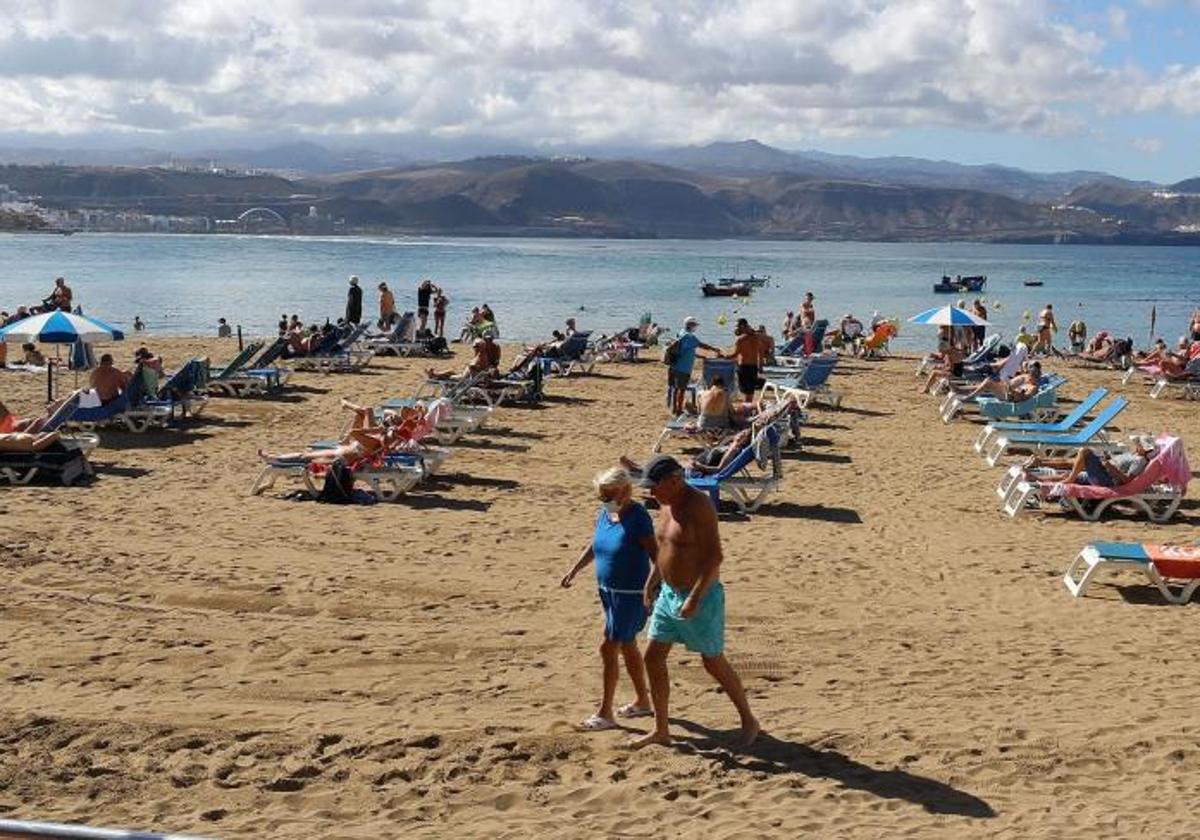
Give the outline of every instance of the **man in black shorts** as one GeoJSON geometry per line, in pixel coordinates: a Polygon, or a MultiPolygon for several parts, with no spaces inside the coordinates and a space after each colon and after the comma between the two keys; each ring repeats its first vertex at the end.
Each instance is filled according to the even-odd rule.
{"type": "Polygon", "coordinates": [[[418,286],[417,293],[417,312],[419,323],[419,331],[425,331],[427,327],[427,323],[430,311],[430,304],[433,293],[442,291],[428,279],[423,277],[418,286]]]}
{"type": "Polygon", "coordinates": [[[737,366],[737,379],[739,388],[746,402],[753,402],[753,396],[759,385],[759,375],[764,346],[762,338],[750,325],[746,318],[739,318],[735,328],[736,339],[733,349],[724,357],[735,359],[737,366]]]}

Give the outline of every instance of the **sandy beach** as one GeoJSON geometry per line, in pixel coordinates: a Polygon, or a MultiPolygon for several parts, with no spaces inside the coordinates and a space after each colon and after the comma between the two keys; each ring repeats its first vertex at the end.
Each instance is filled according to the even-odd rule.
{"type": "MultiPolygon", "coordinates": [[[[1195,834],[1191,794],[1200,786],[1200,687],[1185,671],[1200,637],[1193,607],[1168,607],[1140,575],[1105,575],[1082,600],[1072,599],[1059,578],[1081,546],[1093,540],[1194,541],[1200,504],[1189,498],[1168,526],[1117,515],[1095,524],[1058,513],[1007,519],[993,491],[1001,476],[970,449],[979,426],[967,419],[944,426],[932,398],[918,394],[909,357],[880,362],[844,360],[833,378],[843,409],[813,408],[801,451],[785,453],[785,482],[773,502],[751,517],[723,515],[729,650],[767,733],[749,750],[730,750],[738,718],[691,653],[672,654],[674,749],[620,750],[629,733],[576,734],[571,725],[592,713],[599,693],[601,616],[589,570],[567,591],[558,582],[590,535],[597,505],[589,478],[623,454],[645,458],[665,419],[662,364],[605,364],[593,375],[551,380],[541,407],[500,409],[483,430],[458,442],[441,476],[393,504],[345,507],[248,495],[260,448],[290,450],[337,432],[340,397],[367,403],[414,392],[427,360],[378,359],[361,375],[297,374],[282,398],[212,400],[203,415],[174,432],[104,433],[89,487],[0,487],[0,816],[177,831],[218,838],[827,836],[1184,837],[1195,834]]],[[[1180,434],[1200,459],[1197,403],[1149,396],[1139,381],[1122,387],[1118,373],[1047,364],[1071,378],[1063,394],[1077,400],[1098,384],[1132,398],[1121,429],[1180,434]]],[[[0,370],[0,396],[21,414],[40,409],[45,378],[0,370]]],[[[170,365],[199,352],[224,361],[237,350],[229,340],[153,340],[170,365]]]]}

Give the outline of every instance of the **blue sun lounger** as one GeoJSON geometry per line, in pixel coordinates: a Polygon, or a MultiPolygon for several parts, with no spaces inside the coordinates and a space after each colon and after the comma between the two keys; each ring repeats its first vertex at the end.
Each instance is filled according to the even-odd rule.
{"type": "Polygon", "coordinates": [[[769,495],[777,489],[782,477],[782,463],[780,451],[781,434],[778,428],[773,424],[767,426],[728,464],[719,472],[710,476],[687,477],[688,486],[708,494],[715,507],[720,508],[721,493],[723,489],[741,513],[748,513],[757,510],[769,495]],[[756,463],[761,466],[770,465],[770,473],[760,476],[752,476],[748,469],[756,463]]]}
{"type": "Polygon", "coordinates": [[[1033,396],[1021,401],[1001,400],[993,397],[979,396],[969,400],[961,400],[953,403],[950,415],[942,414],[943,422],[949,422],[967,406],[973,405],[983,417],[999,419],[1004,418],[1027,418],[1033,421],[1047,420],[1056,415],[1057,389],[1068,380],[1056,373],[1042,378],[1039,389],[1033,396]]]}
{"type": "Polygon", "coordinates": [[[1128,400],[1118,395],[1085,426],[1070,434],[1036,433],[1027,434],[1013,433],[1000,435],[992,442],[987,451],[987,461],[990,466],[995,466],[1003,456],[1013,449],[1031,450],[1036,454],[1071,454],[1086,446],[1108,449],[1114,445],[1108,440],[1106,428],[1128,405],[1128,400]]]}
{"type": "Polygon", "coordinates": [[[762,390],[762,398],[766,399],[769,391],[776,400],[784,398],[790,394],[795,393],[800,397],[800,404],[803,409],[817,399],[822,399],[835,409],[840,407],[841,395],[829,388],[828,381],[840,358],[835,355],[814,355],[809,358],[806,365],[802,368],[772,366],[763,369],[764,383],[762,390]]]}
{"type": "Polygon", "coordinates": [[[975,451],[980,454],[984,453],[988,445],[998,433],[1006,431],[1024,434],[1044,433],[1049,434],[1068,434],[1108,395],[1108,389],[1101,387],[1093,390],[1071,412],[1054,422],[993,421],[984,427],[974,444],[975,451]]]}

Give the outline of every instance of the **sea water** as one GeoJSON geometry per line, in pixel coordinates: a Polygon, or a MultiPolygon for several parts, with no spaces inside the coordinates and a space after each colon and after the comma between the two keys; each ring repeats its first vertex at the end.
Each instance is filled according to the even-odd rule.
{"type": "MultiPolygon", "coordinates": [[[[1059,345],[1071,320],[1084,319],[1091,335],[1102,328],[1147,343],[1153,312],[1156,332],[1173,344],[1200,300],[1200,248],[940,243],[773,242],[751,241],[202,236],[81,233],[71,236],[22,234],[0,235],[0,311],[47,297],[57,275],[66,277],[84,311],[129,330],[136,315],[148,325],[146,335],[214,335],[219,316],[251,335],[273,335],[280,315],[297,313],[308,324],[342,315],[349,274],[362,278],[365,316],[377,315],[377,284],[385,280],[395,292],[399,310],[416,309],[415,286],[425,276],[444,288],[450,300],[447,331],[455,334],[472,307],[487,302],[496,313],[503,340],[539,340],[574,316],[580,328],[608,332],[636,325],[643,313],[675,330],[689,314],[701,319],[701,335],[713,344],[729,343],[736,318],[743,316],[778,335],[786,311],[797,311],[804,292],[813,291],[817,314],[835,323],[848,311],[866,322],[874,311],[902,320],[926,308],[956,302],[958,295],[934,294],[931,287],[943,274],[988,275],[982,298],[996,327],[1010,336],[1052,302],[1060,325],[1059,345]],[[747,300],[702,297],[698,281],[733,274],[771,275],[772,281],[747,300]],[[1028,279],[1042,280],[1043,287],[1025,287],[1028,279]]],[[[910,350],[930,346],[935,330],[904,323],[895,346],[910,350]]]]}

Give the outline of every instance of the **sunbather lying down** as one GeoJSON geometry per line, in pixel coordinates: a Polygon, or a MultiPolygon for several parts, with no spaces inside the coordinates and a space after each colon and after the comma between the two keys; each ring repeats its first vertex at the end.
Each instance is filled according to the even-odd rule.
{"type": "Polygon", "coordinates": [[[60,435],[56,432],[41,434],[22,432],[10,432],[0,434],[0,452],[30,453],[43,451],[60,441],[60,435]]]}
{"type": "Polygon", "coordinates": [[[42,415],[37,417],[23,418],[12,413],[2,401],[0,401],[0,434],[14,432],[37,433],[44,427],[46,423],[68,399],[74,397],[73,393],[66,398],[48,403],[42,415]]]}
{"type": "Polygon", "coordinates": [[[397,450],[403,443],[412,439],[413,430],[423,421],[425,413],[424,406],[405,407],[397,411],[387,411],[376,426],[373,409],[356,405],[343,399],[341,407],[354,412],[355,416],[350,429],[339,440],[336,446],[328,447],[311,447],[296,452],[271,454],[261,449],[258,454],[264,461],[288,461],[318,464],[331,464],[337,460],[354,462],[397,450]]]}
{"type": "Polygon", "coordinates": [[[1143,472],[1155,453],[1153,438],[1143,436],[1134,438],[1134,451],[1115,455],[1100,454],[1084,446],[1073,459],[1058,459],[1033,457],[1027,460],[1024,465],[1027,471],[1035,469],[1046,471],[1037,476],[1038,480],[1048,482],[1097,486],[1112,488],[1126,484],[1143,472]]]}

